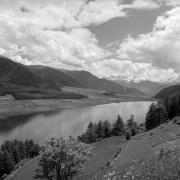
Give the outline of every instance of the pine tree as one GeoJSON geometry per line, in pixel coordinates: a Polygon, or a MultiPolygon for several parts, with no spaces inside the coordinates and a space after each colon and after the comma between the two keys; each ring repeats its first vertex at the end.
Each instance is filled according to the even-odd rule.
{"type": "Polygon", "coordinates": [[[105,120],[103,124],[104,134],[105,137],[110,137],[111,133],[111,126],[108,120],[105,120]]]}
{"type": "Polygon", "coordinates": [[[97,130],[96,131],[98,139],[99,138],[103,138],[105,136],[104,129],[102,121],[99,121],[97,125],[97,130]]]}
{"type": "Polygon", "coordinates": [[[134,120],[134,116],[132,114],[131,117],[127,122],[127,130],[128,128],[131,134],[131,136],[133,136],[137,134],[137,124],[134,120]]]}
{"type": "Polygon", "coordinates": [[[7,174],[12,170],[15,164],[14,159],[12,153],[10,153],[6,150],[3,155],[4,157],[4,167],[7,174]]]}
{"type": "Polygon", "coordinates": [[[156,127],[162,123],[166,122],[168,118],[167,111],[166,113],[166,108],[160,103],[154,104],[154,103],[151,105],[146,117],[146,121],[145,126],[146,124],[146,130],[150,130],[156,127]]]}
{"type": "Polygon", "coordinates": [[[19,141],[19,145],[18,145],[21,157],[21,159],[23,159],[27,158],[27,153],[25,144],[21,141],[20,143],[19,141]]]}
{"type": "Polygon", "coordinates": [[[88,126],[85,138],[86,138],[85,142],[87,143],[91,143],[95,142],[97,137],[96,132],[96,130],[94,124],[91,122],[88,126]]]}
{"type": "Polygon", "coordinates": [[[18,163],[21,159],[20,151],[19,150],[18,146],[15,146],[13,149],[13,153],[12,151],[14,158],[15,162],[18,163]]]}
{"type": "Polygon", "coordinates": [[[7,174],[5,166],[5,161],[4,154],[1,150],[0,152],[0,177],[4,175],[6,172],[7,174]]]}
{"type": "Polygon", "coordinates": [[[166,109],[167,109],[168,115],[170,119],[174,118],[176,116],[180,116],[180,93],[178,93],[171,96],[166,98],[164,101],[166,109]],[[168,102],[166,99],[168,98],[168,102]]]}
{"type": "Polygon", "coordinates": [[[112,134],[116,136],[119,135],[123,134],[125,131],[124,127],[125,127],[124,123],[121,117],[120,116],[119,114],[117,118],[117,119],[113,126],[112,133],[112,134]]]}

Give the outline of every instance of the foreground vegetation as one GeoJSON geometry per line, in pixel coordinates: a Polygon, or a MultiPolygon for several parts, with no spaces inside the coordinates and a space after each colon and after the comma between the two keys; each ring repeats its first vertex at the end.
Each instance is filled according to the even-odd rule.
{"type": "Polygon", "coordinates": [[[177,93],[166,97],[165,99],[161,99],[160,101],[156,103],[152,103],[152,104],[150,107],[146,117],[146,123],[145,121],[146,130],[150,130],[158,126],[163,123],[165,123],[177,116],[180,116],[180,93],[177,93]]]}
{"type": "Polygon", "coordinates": [[[13,141],[6,141],[1,145],[0,156],[0,179],[4,177],[1,176],[4,176],[8,174],[13,170],[19,167],[15,166],[22,160],[29,158],[33,158],[38,155],[39,155],[40,148],[39,145],[34,143],[33,140],[28,140],[24,142],[22,141],[15,140],[13,141]]]}
{"type": "Polygon", "coordinates": [[[98,177],[94,177],[93,179],[104,180],[146,180],[144,179],[153,180],[176,180],[180,179],[180,152],[177,150],[173,151],[161,150],[159,154],[152,158],[139,161],[135,162],[132,164],[118,170],[112,170],[98,177]]]}
{"type": "Polygon", "coordinates": [[[92,146],[87,145],[83,143],[80,143],[73,138],[71,136],[70,138],[66,140],[62,138],[57,138],[53,137],[48,140],[42,148],[41,155],[40,164],[39,162],[40,168],[37,172],[36,178],[44,178],[50,180],[54,179],[59,180],[67,180],[76,175],[83,166],[88,159],[88,158],[91,154],[92,146]]]}
{"type": "MultiPolygon", "coordinates": [[[[42,148],[39,158],[40,159],[39,168],[36,173],[36,178],[44,178],[50,180],[68,180],[77,175],[81,175],[82,178],[88,175],[89,180],[92,176],[93,173],[98,175],[92,179],[113,180],[133,180],[131,179],[140,180],[148,179],[152,180],[154,179],[165,180],[163,179],[172,180],[180,179],[180,153],[177,149],[176,151],[161,150],[157,156],[134,162],[121,168],[116,167],[116,170],[112,170],[111,166],[113,161],[120,153],[122,149],[115,143],[114,145],[117,149],[113,151],[111,148],[106,152],[102,153],[102,149],[107,149],[107,145],[105,141],[101,141],[106,145],[102,148],[100,144],[94,160],[92,157],[92,162],[88,163],[84,172],[82,170],[85,164],[92,153],[93,147],[92,143],[114,136],[121,136],[121,140],[116,142],[123,141],[125,136],[128,141],[131,136],[135,135],[141,131],[138,129],[145,127],[145,132],[158,126],[162,123],[168,122],[170,118],[173,118],[180,115],[180,94],[176,94],[172,96],[151,105],[147,114],[145,123],[140,126],[135,122],[133,115],[125,124],[119,114],[114,124],[112,124],[107,120],[96,123],[91,122],[84,133],[76,140],[71,137],[69,139],[57,138],[50,138],[42,148]],[[98,171],[94,171],[94,165],[101,153],[109,157],[104,161],[96,165],[98,171]],[[106,173],[101,174],[103,167],[106,173]]],[[[0,159],[0,175],[7,174],[11,172],[15,167],[15,165],[23,159],[35,157],[39,154],[40,148],[31,141],[22,142],[16,140],[13,142],[7,141],[1,146],[0,159]]],[[[80,179],[80,176],[76,177],[80,179]]]]}
{"type": "Polygon", "coordinates": [[[131,117],[127,122],[126,125],[123,121],[120,115],[118,115],[117,118],[116,122],[113,124],[109,124],[111,123],[107,120],[103,121],[99,121],[98,123],[94,123],[90,122],[85,132],[80,136],[78,136],[78,140],[81,142],[88,143],[93,143],[99,140],[105,139],[110,137],[113,136],[118,136],[125,135],[126,137],[126,139],[130,139],[130,136],[134,136],[138,131],[138,126],[134,119],[133,114],[131,117]]]}

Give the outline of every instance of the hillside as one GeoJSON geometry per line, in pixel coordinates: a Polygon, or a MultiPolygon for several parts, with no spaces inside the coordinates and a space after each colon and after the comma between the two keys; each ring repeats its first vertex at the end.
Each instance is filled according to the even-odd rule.
{"type": "Polygon", "coordinates": [[[137,82],[133,81],[128,82],[123,80],[115,80],[115,82],[119,84],[125,86],[123,87],[131,88],[135,88],[148,95],[152,97],[154,96],[160,91],[165,88],[169,86],[168,84],[163,84],[155,82],[149,81],[141,81],[137,82]]]}
{"type": "Polygon", "coordinates": [[[147,94],[136,88],[132,87],[133,88],[127,88],[126,90],[127,94],[133,95],[134,96],[147,96],[147,94]]]}
{"type": "Polygon", "coordinates": [[[108,91],[132,96],[146,96],[146,93],[143,92],[135,87],[130,87],[124,88],[124,86],[106,79],[99,78],[89,72],[85,71],[76,71],[62,70],[45,66],[38,65],[28,66],[22,65],[0,55],[0,94],[3,95],[9,93],[16,97],[20,98],[20,99],[25,97],[26,99],[33,98],[37,99],[38,98],[42,98],[46,97],[47,98],[60,96],[54,91],[61,91],[62,87],[66,86],[67,87],[72,87],[83,88],[87,89],[108,91]],[[44,92],[47,91],[47,93],[44,92]]]}
{"type": "Polygon", "coordinates": [[[0,57],[0,96],[4,95],[9,94],[13,95],[15,99],[51,99],[58,98],[62,99],[65,98],[77,99],[85,97],[83,95],[73,93],[61,92],[61,88],[66,85],[73,86],[78,86],[78,83],[77,83],[72,79],[64,74],[56,70],[49,68],[37,69],[39,68],[34,68],[17,63],[5,57],[1,56],[0,57]]]}
{"type": "Polygon", "coordinates": [[[77,82],[72,78],[63,73],[58,70],[57,69],[44,66],[30,66],[31,69],[34,74],[40,78],[46,80],[50,85],[51,83],[51,87],[53,87],[55,89],[59,89],[64,86],[76,87],[80,87],[80,84],[77,82]]]}
{"type": "Polygon", "coordinates": [[[125,88],[122,86],[118,84],[108,80],[99,78],[95,76],[89,72],[85,71],[74,71],[60,70],[63,72],[67,75],[72,78],[76,81],[84,88],[100,90],[112,91],[120,93],[125,93],[125,88]]]}
{"type": "MultiPolygon", "coordinates": [[[[151,163],[150,158],[154,158],[154,157],[159,155],[162,150],[167,151],[169,150],[169,152],[180,148],[180,137],[179,133],[180,129],[180,126],[170,122],[171,123],[161,125],[158,127],[150,131],[138,134],[128,141],[123,141],[123,137],[119,137],[119,136],[106,139],[106,140],[95,143],[95,148],[93,152],[93,156],[91,156],[89,160],[83,169],[79,176],[75,177],[76,180],[91,180],[95,179],[95,175],[97,175],[96,179],[100,179],[105,180],[104,176],[108,170],[105,166],[109,162],[113,163],[111,165],[113,172],[115,173],[111,175],[117,175],[117,177],[112,179],[128,179],[128,178],[117,178],[122,174],[128,176],[129,176],[128,172],[132,172],[133,175],[138,176],[138,173],[142,172],[145,167],[142,162],[148,162],[148,165],[144,175],[149,172],[151,173],[149,169],[151,168],[157,172],[153,165],[156,164],[156,168],[158,168],[158,170],[164,166],[159,166],[158,161],[153,161],[154,163],[151,163]],[[137,169],[140,171],[133,171],[135,169],[136,165],[140,160],[141,164],[141,168],[137,169]]],[[[25,178],[28,180],[34,180],[35,173],[38,168],[39,159],[35,158],[17,172],[13,178],[12,176],[12,180],[18,180],[21,178],[25,178]]],[[[170,165],[168,170],[172,170],[172,171],[179,168],[179,166],[174,166],[174,170],[170,165]]],[[[172,165],[175,161],[175,159],[168,164],[172,165]]],[[[136,178],[129,178],[129,179],[139,179],[138,177],[136,178]]],[[[167,162],[163,165],[167,165],[168,161],[167,162]]],[[[113,178],[109,178],[107,179],[111,179],[113,178]]]]}
{"type": "Polygon", "coordinates": [[[173,85],[175,86],[171,86],[166,88],[162,90],[157,94],[156,93],[155,98],[160,98],[161,99],[174,94],[180,92],[180,85],[173,85]]]}
{"type": "Polygon", "coordinates": [[[25,66],[21,64],[14,62],[9,59],[2,56],[0,56],[0,82],[3,83],[13,84],[22,85],[32,86],[39,87],[45,86],[47,85],[45,81],[41,80],[40,78],[36,76],[25,66]]]}

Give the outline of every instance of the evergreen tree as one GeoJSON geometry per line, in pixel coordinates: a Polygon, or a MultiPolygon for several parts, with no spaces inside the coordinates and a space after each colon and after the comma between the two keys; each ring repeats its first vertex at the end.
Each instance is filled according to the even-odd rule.
{"type": "Polygon", "coordinates": [[[12,150],[12,146],[13,146],[11,141],[7,140],[1,145],[1,150],[4,151],[6,151],[11,152],[12,150]]]}
{"type": "Polygon", "coordinates": [[[111,135],[111,126],[108,120],[105,120],[103,124],[104,134],[105,137],[110,137],[111,135]]]}
{"type": "Polygon", "coordinates": [[[95,142],[97,137],[96,132],[96,130],[94,124],[91,122],[88,126],[85,138],[86,138],[85,142],[87,143],[91,143],[95,142]]]}
{"type": "Polygon", "coordinates": [[[0,179],[5,174],[7,174],[11,172],[11,171],[18,162],[25,158],[27,158],[27,154],[28,156],[29,157],[33,157],[39,155],[40,148],[39,145],[35,144],[34,143],[32,140],[28,141],[25,142],[16,140],[12,141],[8,141],[10,140],[6,141],[1,145],[0,156],[0,179]],[[27,153],[28,151],[29,155],[27,153]]]}
{"type": "Polygon", "coordinates": [[[99,121],[97,125],[96,133],[98,138],[103,138],[105,135],[104,131],[103,122],[101,121],[99,121]]]}
{"type": "Polygon", "coordinates": [[[25,145],[21,140],[18,145],[20,154],[21,155],[21,159],[23,159],[27,158],[26,146],[25,145]]]}
{"type": "Polygon", "coordinates": [[[169,97],[165,98],[167,99],[168,98],[168,101],[166,100],[164,100],[165,105],[170,119],[174,118],[176,116],[180,116],[180,93],[177,93],[169,97]]]}
{"type": "Polygon", "coordinates": [[[0,177],[4,175],[3,174],[7,173],[6,170],[5,165],[5,161],[4,154],[1,150],[0,152],[0,177]]]}
{"type": "Polygon", "coordinates": [[[112,133],[112,134],[118,136],[116,135],[120,135],[124,133],[125,131],[124,127],[125,127],[124,123],[121,117],[120,116],[119,114],[117,118],[117,119],[113,126],[112,133]]]}
{"type": "Polygon", "coordinates": [[[17,145],[15,146],[14,147],[12,153],[13,153],[14,159],[17,164],[20,160],[21,162],[21,157],[19,149],[17,145]]]}
{"type": "Polygon", "coordinates": [[[128,128],[131,134],[131,136],[133,136],[137,134],[137,124],[134,120],[134,116],[132,114],[131,117],[127,122],[127,130],[128,128]]]}
{"type": "Polygon", "coordinates": [[[14,159],[12,153],[10,153],[6,150],[3,155],[4,157],[4,165],[5,171],[7,174],[10,173],[13,168],[15,164],[14,159]]]}
{"type": "Polygon", "coordinates": [[[153,103],[150,107],[150,108],[147,114],[146,119],[145,126],[146,124],[146,130],[150,130],[156,127],[162,123],[166,122],[168,118],[167,113],[165,108],[162,104],[158,103],[157,104],[153,103]]]}

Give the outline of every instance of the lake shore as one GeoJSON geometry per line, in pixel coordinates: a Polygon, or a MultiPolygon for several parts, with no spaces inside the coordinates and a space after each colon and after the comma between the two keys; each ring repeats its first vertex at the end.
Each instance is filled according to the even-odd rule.
{"type": "Polygon", "coordinates": [[[51,99],[31,100],[6,100],[0,101],[0,119],[4,119],[8,117],[19,115],[27,114],[31,114],[40,112],[44,112],[57,111],[63,109],[75,108],[80,107],[91,106],[104,104],[115,103],[135,101],[152,101],[153,99],[149,97],[139,97],[125,96],[121,95],[123,96],[117,98],[103,97],[93,97],[81,99],[51,99]]]}

